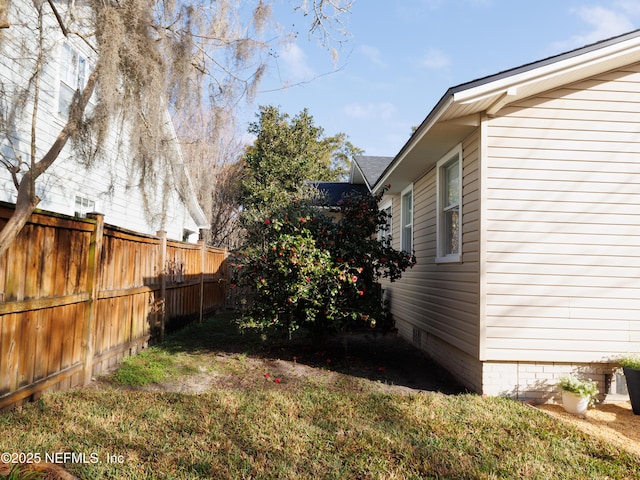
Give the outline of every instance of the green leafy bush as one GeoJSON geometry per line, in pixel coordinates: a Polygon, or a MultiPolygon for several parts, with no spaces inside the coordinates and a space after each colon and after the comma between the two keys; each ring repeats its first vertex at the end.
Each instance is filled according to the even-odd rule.
{"type": "Polygon", "coordinates": [[[383,293],[379,279],[384,278],[394,281],[415,264],[415,257],[411,253],[397,251],[377,240],[378,229],[386,224],[386,214],[378,209],[379,196],[353,194],[344,197],[339,206],[339,216],[335,221],[321,208],[310,201],[300,200],[271,213],[267,218],[253,218],[247,222],[247,242],[245,248],[235,256],[233,287],[241,287],[242,327],[259,329],[274,328],[292,332],[303,326],[320,335],[341,329],[354,322],[363,322],[370,326],[390,326],[390,317],[382,301],[383,293]]]}

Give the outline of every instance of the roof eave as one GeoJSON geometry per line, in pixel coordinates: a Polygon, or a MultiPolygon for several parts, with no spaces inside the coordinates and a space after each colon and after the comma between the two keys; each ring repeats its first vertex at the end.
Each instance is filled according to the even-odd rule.
{"type": "MultiPolygon", "coordinates": [[[[414,133],[405,144],[371,189],[374,192],[379,192],[389,181],[398,167],[433,129],[436,125],[445,121],[450,122],[463,117],[471,118],[481,112],[493,115],[502,108],[513,102],[568,83],[565,77],[571,72],[582,71],[582,79],[601,73],[634,61],[640,61],[640,29],[632,32],[499,73],[450,88],[443,96],[414,133]]],[[[459,128],[460,142],[470,130],[466,128],[459,128]]],[[[444,145],[440,150],[446,151],[449,147],[444,145]]],[[[403,186],[397,185],[391,193],[403,186]]],[[[580,79],[576,74],[572,82],[580,79]]],[[[432,163],[438,160],[431,159],[432,163]]]]}

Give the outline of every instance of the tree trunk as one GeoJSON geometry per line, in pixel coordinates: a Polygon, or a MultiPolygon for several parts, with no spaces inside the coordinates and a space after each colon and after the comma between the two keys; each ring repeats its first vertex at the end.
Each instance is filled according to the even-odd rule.
{"type": "Polygon", "coordinates": [[[9,28],[10,24],[8,18],[9,4],[10,0],[0,0],[0,28],[9,28]]]}
{"type": "Polygon", "coordinates": [[[17,199],[15,211],[5,226],[0,232],[0,257],[6,252],[27,222],[39,202],[39,197],[30,198],[26,195],[20,195],[20,189],[17,199]]]}

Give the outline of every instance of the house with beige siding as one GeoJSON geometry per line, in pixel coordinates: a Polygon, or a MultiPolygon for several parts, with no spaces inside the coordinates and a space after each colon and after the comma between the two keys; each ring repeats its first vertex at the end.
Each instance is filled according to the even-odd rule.
{"type": "Polygon", "coordinates": [[[374,193],[391,184],[380,205],[391,213],[393,247],[415,252],[418,264],[385,289],[399,333],[416,344],[473,391],[542,402],[556,399],[558,377],[571,372],[598,380],[601,392],[615,392],[617,357],[640,350],[640,30],[450,88],[395,157],[374,181],[365,180],[374,193]]]}

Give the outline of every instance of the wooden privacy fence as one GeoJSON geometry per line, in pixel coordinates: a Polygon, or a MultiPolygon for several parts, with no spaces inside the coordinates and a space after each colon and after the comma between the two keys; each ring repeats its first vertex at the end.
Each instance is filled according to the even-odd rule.
{"type": "MultiPolygon", "coordinates": [[[[38,397],[46,390],[67,388],[88,383],[93,376],[107,371],[124,357],[146,347],[150,339],[161,340],[166,330],[193,320],[201,320],[203,315],[225,306],[226,268],[226,251],[195,244],[168,241],[162,231],[157,237],[140,234],[105,225],[102,214],[83,219],[51,214],[35,213],[7,252],[0,259],[0,411],[38,397]]],[[[13,211],[11,207],[0,204],[0,230],[13,211]]]]}

